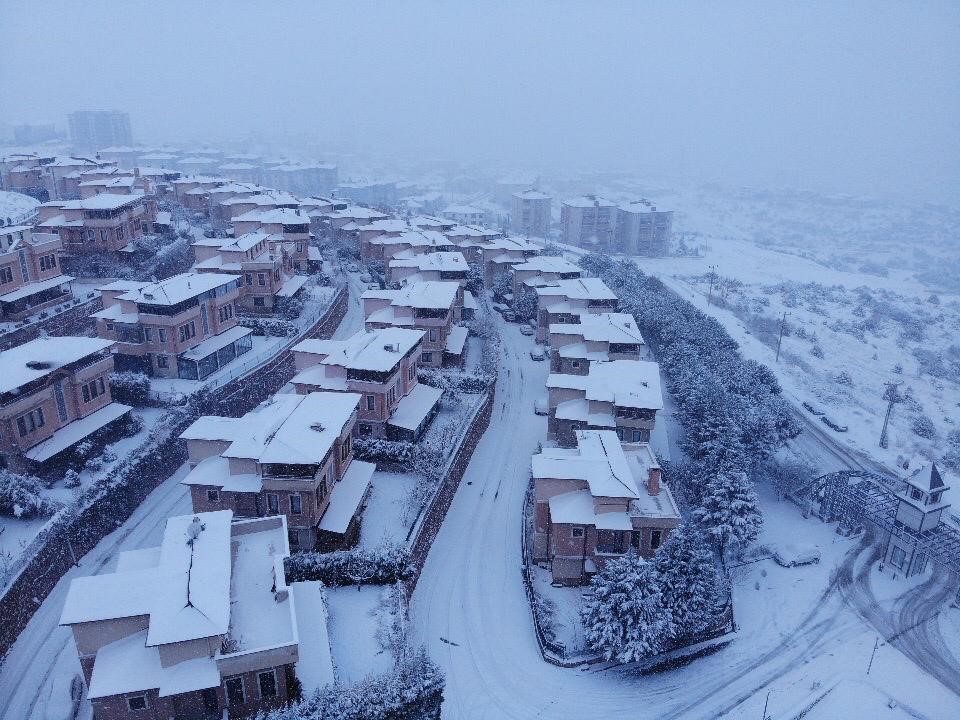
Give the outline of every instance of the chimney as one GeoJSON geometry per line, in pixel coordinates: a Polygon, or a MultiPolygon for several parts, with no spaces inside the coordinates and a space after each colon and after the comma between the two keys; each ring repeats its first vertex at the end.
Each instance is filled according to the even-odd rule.
{"type": "Polygon", "coordinates": [[[657,496],[660,492],[660,476],[661,472],[660,468],[651,468],[649,471],[647,486],[648,493],[652,496],[657,496]]]}

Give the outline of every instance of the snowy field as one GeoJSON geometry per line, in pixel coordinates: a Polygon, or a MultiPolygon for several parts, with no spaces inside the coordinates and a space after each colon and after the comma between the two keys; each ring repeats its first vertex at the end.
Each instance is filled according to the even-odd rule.
{"type": "Polygon", "coordinates": [[[393,666],[393,656],[382,639],[385,626],[389,626],[389,614],[386,608],[390,589],[383,586],[360,586],[355,587],[327,588],[326,593],[329,615],[328,629],[336,678],[342,682],[356,682],[369,675],[389,672],[393,666]]]}
{"type": "Polygon", "coordinates": [[[416,502],[418,484],[424,481],[414,473],[375,471],[372,478],[372,487],[367,506],[363,514],[361,529],[360,546],[370,548],[376,547],[385,543],[406,543],[406,535],[420,507],[416,502]]]}

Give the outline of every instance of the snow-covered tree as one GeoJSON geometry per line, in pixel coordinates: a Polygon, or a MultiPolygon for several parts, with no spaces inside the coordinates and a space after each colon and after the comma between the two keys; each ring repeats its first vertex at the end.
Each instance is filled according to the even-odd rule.
{"type": "Polygon", "coordinates": [[[670,615],[676,635],[692,635],[710,628],[716,621],[718,612],[725,603],[724,583],[716,565],[715,557],[706,543],[699,529],[694,525],[684,523],[671,532],[666,542],[656,553],[653,564],[661,592],[661,602],[670,615]]]}
{"type": "Polygon", "coordinates": [[[606,659],[621,662],[632,662],[655,655],[662,651],[673,632],[670,613],[663,607],[660,588],[651,566],[631,551],[624,557],[610,560],[592,580],[589,594],[581,611],[587,643],[594,649],[602,653],[606,659]]]}
{"type": "Polygon", "coordinates": [[[744,472],[732,469],[725,469],[719,471],[710,478],[705,488],[702,505],[692,513],[708,539],[714,546],[725,568],[727,552],[735,548],[745,546],[757,538],[763,522],[756,494],[749,480],[744,472]]]}
{"type": "Polygon", "coordinates": [[[511,293],[512,291],[512,281],[509,273],[504,272],[496,276],[492,284],[491,288],[495,295],[501,297],[511,293]]]}
{"type": "Polygon", "coordinates": [[[530,321],[536,317],[538,304],[538,297],[535,291],[527,287],[523,287],[514,300],[512,309],[518,321],[530,321]]]}

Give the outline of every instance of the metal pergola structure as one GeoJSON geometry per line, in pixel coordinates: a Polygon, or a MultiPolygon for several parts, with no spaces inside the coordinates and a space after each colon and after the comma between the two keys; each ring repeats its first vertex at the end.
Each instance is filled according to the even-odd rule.
{"type": "MultiPolygon", "coordinates": [[[[867,521],[888,535],[898,538],[901,542],[923,553],[935,563],[947,568],[960,577],[960,530],[943,521],[930,530],[918,532],[896,520],[898,501],[895,493],[907,487],[903,480],[891,482],[889,478],[865,471],[845,470],[821,476],[790,494],[794,500],[803,503],[819,501],[820,509],[819,516],[826,522],[839,521],[842,527],[850,528],[867,521]]],[[[960,602],[959,587],[957,601],[960,602]]]]}

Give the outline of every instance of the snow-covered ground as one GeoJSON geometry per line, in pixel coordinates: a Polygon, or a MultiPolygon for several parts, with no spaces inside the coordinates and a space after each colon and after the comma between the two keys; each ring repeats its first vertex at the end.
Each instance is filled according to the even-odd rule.
{"type": "Polygon", "coordinates": [[[384,606],[388,603],[389,588],[382,586],[339,587],[329,588],[326,592],[329,614],[328,630],[336,677],[339,681],[348,683],[358,681],[369,675],[388,672],[392,669],[394,660],[390,651],[384,648],[381,638],[381,628],[390,621],[384,606]]]}
{"type": "Polygon", "coordinates": [[[37,215],[40,202],[34,198],[19,192],[6,191],[0,190],[0,222],[5,225],[18,225],[28,223],[37,215]]]}
{"type": "Polygon", "coordinates": [[[419,509],[414,501],[416,488],[424,480],[412,473],[377,471],[373,474],[371,493],[362,519],[360,545],[371,548],[387,543],[405,543],[408,531],[419,509]]]}
{"type": "Polygon", "coordinates": [[[852,611],[844,593],[855,594],[869,546],[834,535],[833,527],[802,517],[795,506],[763,496],[768,525],[761,543],[801,537],[821,548],[823,559],[818,565],[784,569],[765,559],[736,569],[736,609],[740,632],[730,646],[681,668],[644,676],[606,664],[565,670],[544,662],[537,646],[521,578],[521,511],[531,454],[546,432],[544,419],[528,413],[546,378],[545,366],[525,359],[531,341],[511,326],[505,326],[500,380],[491,425],[479,445],[428,558],[410,607],[416,639],[424,643],[446,674],[444,718],[519,718],[646,717],[669,718],[759,717],[768,691],[773,718],[813,699],[844,678],[913,710],[916,717],[943,718],[960,714],[960,697],[918,668],[894,647],[887,645],[878,651],[869,677],[865,672],[878,632],[852,611]]]}

